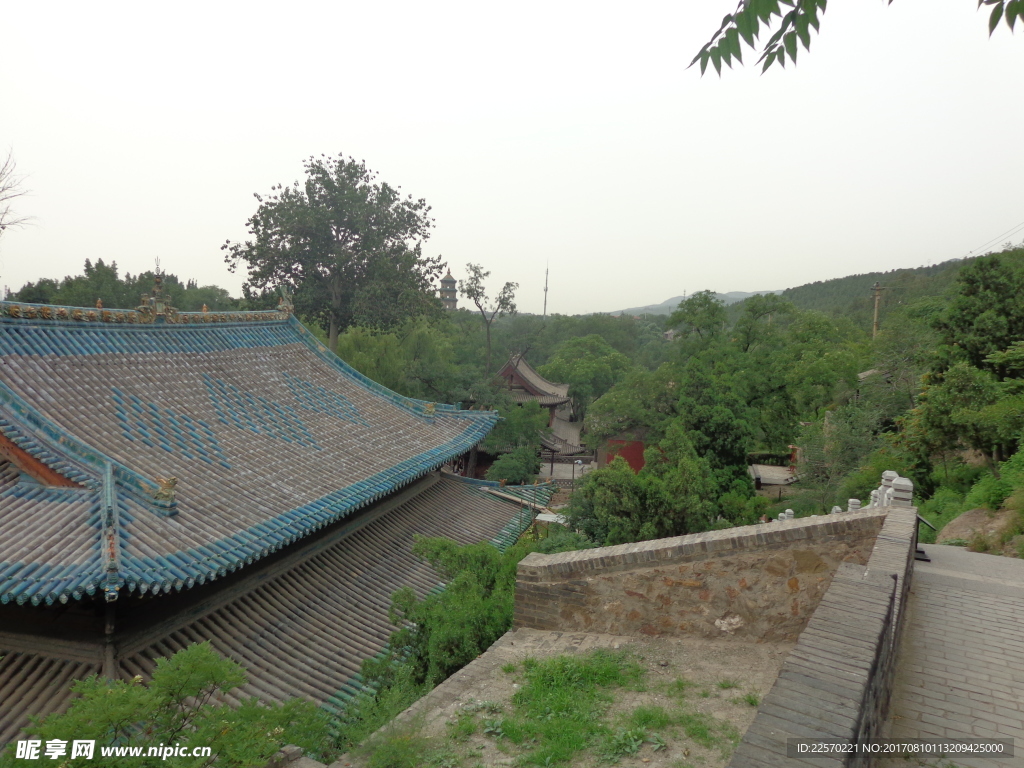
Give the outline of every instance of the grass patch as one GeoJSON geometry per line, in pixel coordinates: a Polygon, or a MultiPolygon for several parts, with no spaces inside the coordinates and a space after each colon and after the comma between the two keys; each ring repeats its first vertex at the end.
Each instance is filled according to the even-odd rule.
{"type": "Polygon", "coordinates": [[[616,762],[622,757],[638,754],[647,738],[646,728],[634,728],[626,730],[621,730],[606,736],[598,750],[598,754],[604,759],[610,762],[616,762]]]}
{"type": "Polygon", "coordinates": [[[417,724],[394,724],[367,741],[360,750],[369,768],[409,768],[429,765],[438,768],[478,768],[481,755],[473,745],[485,740],[517,766],[568,766],[585,754],[590,762],[618,763],[624,759],[644,757],[668,749],[670,742],[694,742],[693,747],[720,750],[725,759],[739,738],[732,724],[695,710],[683,700],[690,689],[698,689],[703,696],[711,696],[714,690],[737,688],[739,684],[727,679],[705,688],[682,677],[658,686],[676,700],[666,704],[645,703],[609,718],[608,712],[619,692],[644,690],[646,670],[634,653],[602,649],[583,654],[521,660],[513,673],[519,686],[508,705],[485,701],[470,701],[460,708],[455,718],[445,724],[446,733],[439,737],[425,738],[417,724]]]}
{"type": "Polygon", "coordinates": [[[472,713],[464,711],[459,713],[455,721],[447,723],[446,727],[450,740],[457,742],[465,742],[479,730],[479,723],[472,713]]]}
{"type": "Polygon", "coordinates": [[[758,707],[760,703],[760,697],[755,693],[751,692],[744,695],[742,698],[743,701],[752,707],[758,707]]]}
{"type": "Polygon", "coordinates": [[[669,726],[673,721],[672,717],[663,707],[657,706],[639,706],[629,715],[629,722],[635,728],[640,728],[654,731],[663,730],[669,726]]]}
{"type": "Polygon", "coordinates": [[[665,686],[667,695],[674,697],[681,698],[685,697],[687,691],[692,688],[698,687],[697,683],[682,678],[678,678],[665,686]]]}
{"type": "Polygon", "coordinates": [[[420,734],[417,727],[394,727],[387,729],[384,733],[370,741],[364,748],[367,758],[367,768],[416,768],[424,764],[425,757],[436,752],[431,741],[420,734]]]}
{"type": "Polygon", "coordinates": [[[739,687],[739,683],[732,680],[727,679],[718,682],[716,686],[720,689],[725,690],[736,688],[739,687]]]}
{"type": "MultiPolygon", "coordinates": [[[[603,721],[603,716],[612,700],[608,690],[612,688],[638,688],[646,671],[625,652],[613,652],[601,649],[580,656],[561,656],[540,660],[528,658],[522,661],[523,686],[513,697],[514,714],[485,722],[484,733],[498,740],[512,743],[524,749],[523,762],[539,766],[566,764],[578,753],[600,741],[599,752],[610,760],[631,752],[638,739],[641,746],[646,738],[646,730],[639,726],[613,733],[603,721]]],[[[642,719],[658,718],[654,711],[640,714],[642,719]]]]}

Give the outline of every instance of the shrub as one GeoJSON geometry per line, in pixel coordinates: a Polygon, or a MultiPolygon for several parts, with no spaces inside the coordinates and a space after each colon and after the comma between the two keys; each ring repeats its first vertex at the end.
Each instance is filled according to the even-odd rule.
{"type": "Polygon", "coordinates": [[[521,447],[499,457],[487,471],[486,476],[487,480],[498,481],[504,480],[510,484],[523,484],[531,482],[535,479],[540,467],[540,462],[534,449],[527,447],[521,447]]]}
{"type": "Polygon", "coordinates": [[[550,530],[548,537],[541,540],[534,545],[533,551],[544,554],[553,554],[563,552],[594,548],[599,546],[584,534],[562,528],[550,530]]]}
{"type": "Polygon", "coordinates": [[[1013,487],[1008,481],[996,478],[991,474],[985,474],[972,486],[965,500],[968,509],[982,507],[986,508],[992,511],[997,511],[1002,505],[1005,500],[1013,491],[1013,487]]]}
{"type": "MultiPolygon", "coordinates": [[[[64,713],[51,716],[26,728],[27,733],[42,740],[95,739],[94,761],[103,746],[149,747],[158,744],[177,744],[211,747],[211,757],[102,757],[104,765],[150,768],[161,766],[203,767],[213,764],[234,768],[262,767],[283,744],[298,744],[315,756],[328,757],[328,721],[326,713],[307,701],[294,699],[282,704],[266,705],[253,698],[244,701],[237,707],[212,702],[216,695],[246,684],[245,671],[233,661],[220,657],[208,643],[194,644],[168,658],[159,659],[148,686],[139,676],[130,681],[113,681],[93,676],[75,683],[72,690],[79,695],[64,713]]],[[[93,761],[82,758],[62,760],[61,766],[89,766],[93,761]]],[[[10,761],[10,749],[2,762],[10,761]]]]}
{"type": "Polygon", "coordinates": [[[954,490],[946,487],[940,487],[932,498],[920,504],[918,513],[935,527],[937,531],[922,525],[919,529],[919,542],[924,543],[935,543],[938,532],[966,509],[962,496],[954,490]]]}

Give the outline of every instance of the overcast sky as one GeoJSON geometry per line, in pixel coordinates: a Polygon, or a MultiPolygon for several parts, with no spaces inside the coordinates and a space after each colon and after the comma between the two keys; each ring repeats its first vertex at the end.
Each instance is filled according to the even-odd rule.
{"type": "Polygon", "coordinates": [[[684,292],[778,289],[859,272],[917,266],[960,257],[1024,221],[1024,37],[1001,26],[989,40],[986,13],[969,0],[834,0],[798,66],[761,73],[750,50],[746,67],[702,77],[689,63],[735,0],[504,3],[363,1],[325,3],[5,3],[0,58],[0,150],[11,149],[30,192],[17,206],[34,224],[0,237],[0,286],[80,272],[84,259],[105,259],[132,273],[152,268],[157,256],[166,271],[238,292],[245,275],[228,273],[219,245],[243,238],[256,193],[300,178],[302,158],[321,153],[354,155],[391,183],[431,204],[437,225],[426,251],[443,255],[457,277],[471,260],[492,271],[492,282],[518,281],[520,310],[540,312],[545,265],[550,264],[549,312],[584,313],[658,302],[684,292]]]}

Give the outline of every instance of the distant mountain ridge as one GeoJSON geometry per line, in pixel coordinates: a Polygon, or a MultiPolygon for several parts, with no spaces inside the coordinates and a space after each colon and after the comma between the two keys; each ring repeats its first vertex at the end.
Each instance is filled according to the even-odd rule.
{"type": "MultiPolygon", "coordinates": [[[[607,313],[613,315],[671,314],[686,297],[682,296],[676,296],[658,304],[635,307],[619,310],[607,313]]],[[[716,293],[716,297],[727,305],[737,303],[753,296],[773,293],[782,294],[783,290],[769,290],[765,291],[747,292],[734,291],[726,293],[716,293]]]]}

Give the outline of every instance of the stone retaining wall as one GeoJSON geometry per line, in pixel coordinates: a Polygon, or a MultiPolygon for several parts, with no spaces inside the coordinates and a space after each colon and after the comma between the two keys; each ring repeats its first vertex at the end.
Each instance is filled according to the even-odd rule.
{"type": "Polygon", "coordinates": [[[841,563],[866,565],[888,510],[872,509],[861,512],[798,519],[603,548],[548,555],[533,553],[520,562],[517,573],[514,627],[630,635],[686,634],[716,637],[728,634],[767,640],[795,640],[818,605],[841,563]]]}
{"type": "MultiPolygon", "coordinates": [[[[883,510],[888,513],[865,568],[845,562],[839,568],[829,588],[785,662],[777,680],[733,756],[729,768],[755,768],[792,765],[805,762],[785,755],[788,738],[816,738],[841,739],[855,744],[881,737],[888,713],[897,651],[905,618],[904,608],[912,577],[917,531],[917,516],[915,507],[893,507],[883,510]]],[[[860,756],[813,759],[815,766],[872,766],[876,761],[860,756]]]]}

